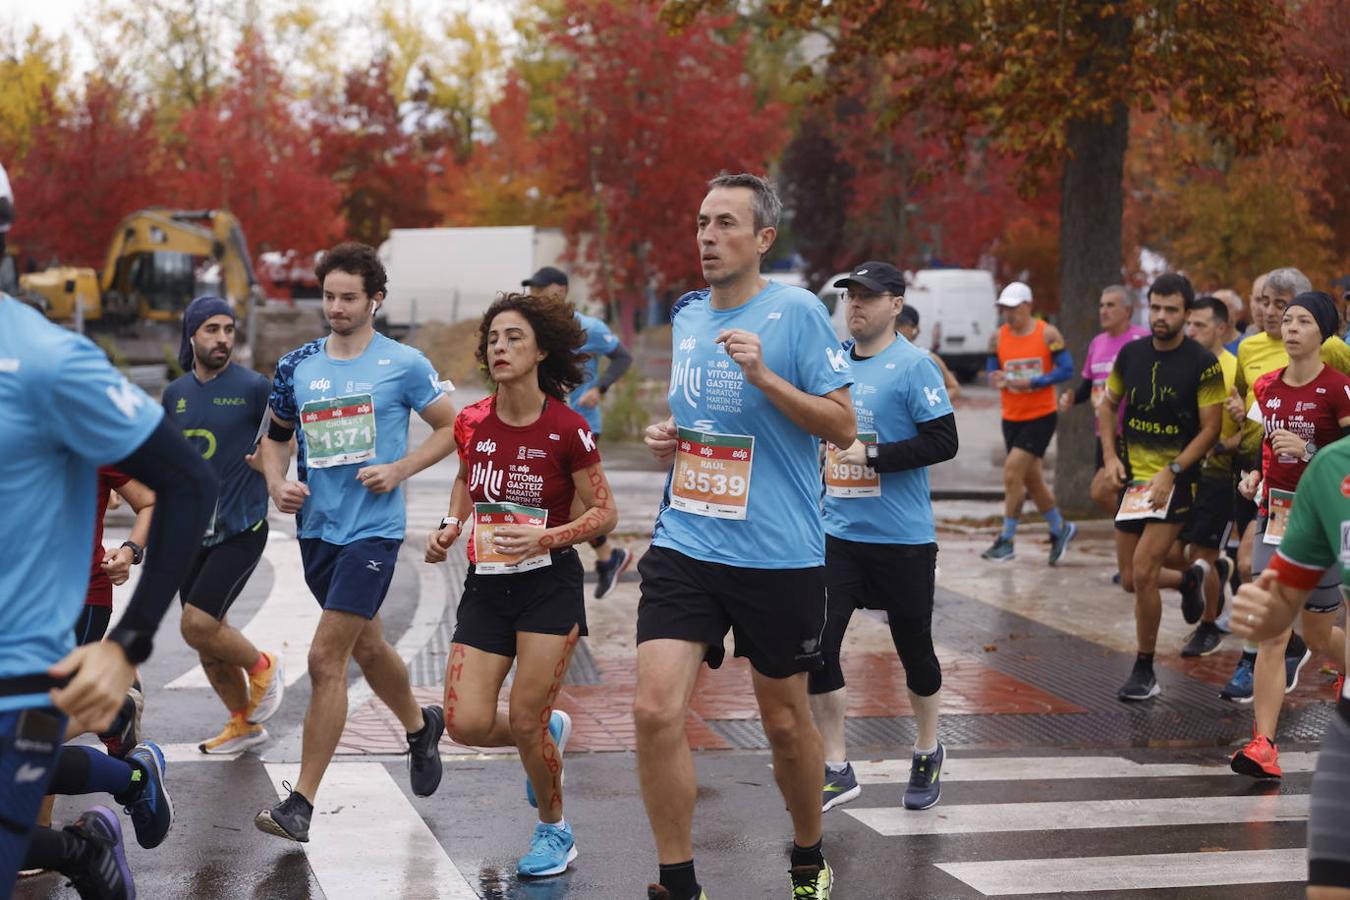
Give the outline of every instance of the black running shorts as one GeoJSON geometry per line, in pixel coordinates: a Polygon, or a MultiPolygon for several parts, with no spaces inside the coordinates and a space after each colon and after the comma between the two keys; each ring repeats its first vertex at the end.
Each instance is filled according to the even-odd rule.
{"type": "Polygon", "coordinates": [[[712,669],[720,666],[724,656],[723,642],[728,629],[734,634],[734,655],[747,658],[756,671],[768,678],[784,678],[818,668],[822,663],[821,646],[826,617],[825,571],[823,566],[800,569],[764,569],[740,567],[701,561],[665,547],[651,546],[638,564],[642,592],[638,609],[637,644],[656,639],[676,639],[706,644],[705,660],[712,669]]]}
{"type": "Polygon", "coordinates": [[[470,567],[456,613],[457,621],[452,641],[490,653],[510,657],[516,656],[516,637],[519,632],[566,635],[577,625],[581,636],[588,634],[584,604],[583,569],[575,549],[569,547],[551,552],[552,565],[514,574],[479,575],[470,567]]]}
{"type": "Polygon", "coordinates": [[[1233,499],[1235,495],[1234,484],[1230,475],[1214,476],[1201,474],[1190,518],[1182,532],[1181,538],[1184,543],[1211,549],[1222,549],[1226,543],[1234,516],[1233,499]]]}
{"type": "Polygon", "coordinates": [[[1054,435],[1057,423],[1057,413],[1051,413],[1045,416],[1025,421],[1002,420],[1002,429],[1005,442],[1005,449],[1009,452],[1016,447],[1039,458],[1044,457],[1049,444],[1054,435]]]}
{"type": "Polygon", "coordinates": [[[229,537],[217,544],[200,548],[190,565],[180,589],[180,601],[201,610],[218,620],[223,619],[256,567],[266,546],[268,535],[268,526],[265,518],[251,528],[229,537]]]}

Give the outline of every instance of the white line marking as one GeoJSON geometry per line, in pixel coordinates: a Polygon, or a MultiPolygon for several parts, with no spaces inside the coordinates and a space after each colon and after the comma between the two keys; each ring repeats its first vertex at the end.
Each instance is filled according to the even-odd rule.
{"type": "MultiPolygon", "coordinates": [[[[1000,757],[968,758],[948,756],[941,772],[943,782],[1034,781],[1076,779],[1154,778],[1163,777],[1217,776],[1234,777],[1226,762],[1216,758],[1215,765],[1167,764],[1147,764],[1115,756],[1027,758],[1000,757]]],[[[854,770],[860,784],[908,783],[910,760],[853,761],[854,770]]],[[[1317,753],[1308,752],[1287,752],[1280,755],[1281,768],[1287,773],[1309,773],[1314,771],[1317,753]]]]}
{"type": "MultiPolygon", "coordinates": [[[[412,897],[443,900],[478,900],[478,895],[450,859],[441,844],[383,766],[335,764],[327,768],[308,843],[296,845],[304,849],[317,880],[327,897],[412,897]]],[[[266,765],[268,775],[277,786],[283,779],[294,782],[298,777],[299,765],[266,765]]]]}
{"type": "Polygon", "coordinates": [[[1118,891],[1282,882],[1301,882],[1307,878],[1307,849],[1291,849],[1211,852],[1052,859],[1010,860],[961,863],[938,863],[937,867],[987,896],[1034,894],[1059,894],[1093,891],[1118,891]]]}
{"type": "Polygon", "coordinates": [[[1308,795],[1266,795],[1249,797],[1182,797],[1172,798],[953,805],[918,813],[898,808],[844,809],[847,814],[885,836],[1041,831],[1158,826],[1177,826],[1306,820],[1310,804],[1308,795]]]}

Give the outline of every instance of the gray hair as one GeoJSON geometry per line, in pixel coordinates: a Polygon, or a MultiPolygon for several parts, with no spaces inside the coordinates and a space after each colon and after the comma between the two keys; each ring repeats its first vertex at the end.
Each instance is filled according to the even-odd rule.
{"type": "Polygon", "coordinates": [[[1290,267],[1274,269],[1268,275],[1264,285],[1278,295],[1282,296],[1287,295],[1291,297],[1312,290],[1311,283],[1307,276],[1296,268],[1290,267]]]}
{"type": "Polygon", "coordinates": [[[724,173],[708,181],[708,189],[737,187],[751,190],[753,197],[753,226],[756,233],[767,227],[778,227],[782,209],[782,203],[773,186],[765,178],[747,173],[732,174],[724,173]]]}
{"type": "Polygon", "coordinates": [[[1109,294],[1119,295],[1126,305],[1133,307],[1135,302],[1133,296],[1125,286],[1117,284],[1113,284],[1103,288],[1101,292],[1102,296],[1109,294]]]}

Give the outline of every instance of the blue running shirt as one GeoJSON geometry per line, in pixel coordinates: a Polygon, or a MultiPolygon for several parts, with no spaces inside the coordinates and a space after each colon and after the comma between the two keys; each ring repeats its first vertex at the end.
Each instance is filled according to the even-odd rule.
{"type": "Polygon", "coordinates": [[[371,493],[357,479],[357,471],[366,466],[396,462],[406,455],[410,411],[420,411],[444,394],[433,367],[421,352],[376,333],[362,355],[352,360],[334,360],[325,352],[326,338],[315,340],[285,355],[278,364],[269,403],[276,417],[295,426],[299,449],[298,472],[311,491],[297,517],[298,536],[340,545],[371,537],[403,539],[405,526],[404,485],[386,494],[371,493]]]}
{"type": "Polygon", "coordinates": [[[576,318],[586,334],[586,340],[577,352],[591,355],[584,364],[584,382],[569,395],[568,402],[586,421],[589,428],[596,437],[602,432],[602,403],[592,407],[581,407],[576,405],[576,401],[588,390],[597,384],[600,359],[608,355],[618,344],[618,339],[606,323],[597,318],[576,312],[576,318]]]}
{"type": "MultiPolygon", "coordinates": [[[[940,371],[929,356],[900,335],[894,343],[877,355],[866,359],[849,358],[854,381],[851,390],[859,434],[876,433],[878,443],[892,443],[916,437],[918,425],[953,413],[940,371]]],[[[824,503],[824,525],[826,533],[840,539],[866,543],[925,545],[936,541],[927,467],[880,474],[880,496],[836,497],[826,492],[824,503]]],[[[851,340],[844,345],[851,350],[851,340]]]]}
{"type": "Polygon", "coordinates": [[[751,568],[804,568],[824,565],[824,535],[819,512],[818,439],[796,426],[757,389],[745,382],[738,366],[715,339],[725,329],[742,329],[760,336],[764,362],[774,372],[807,394],[822,396],[852,383],[846,352],[840,348],[823,304],[806,290],[772,282],[743,305],[729,310],[713,309],[707,289],[680,303],[672,328],[673,359],[668,401],[677,426],[686,430],[654,529],[653,543],[701,560],[751,568]]]}
{"type": "MultiPolygon", "coordinates": [[[[73,629],[85,600],[94,527],[97,467],[123,460],[144,443],[163,417],[159,405],[112,367],[103,352],[89,340],[47,321],[40,313],[0,293],[0,497],[0,546],[8,547],[8,558],[0,570],[0,678],[41,674],[73,649],[73,629]]],[[[50,704],[46,694],[0,697],[0,712],[50,704]]]]}
{"type": "Polygon", "coordinates": [[[203,542],[204,547],[215,545],[254,526],[267,515],[268,496],[264,477],[249,466],[243,457],[251,453],[267,406],[271,384],[266,377],[246,367],[232,363],[205,384],[189,371],[166,387],[162,402],[166,415],[210,464],[220,480],[220,494],[203,542]]]}

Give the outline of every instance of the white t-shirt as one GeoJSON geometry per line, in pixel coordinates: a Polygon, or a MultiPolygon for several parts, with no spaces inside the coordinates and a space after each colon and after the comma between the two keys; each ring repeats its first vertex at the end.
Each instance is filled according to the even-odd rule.
{"type": "MultiPolygon", "coordinates": [[[[13,199],[12,188],[3,164],[0,164],[0,199],[9,199],[12,204],[13,199]]],[[[6,232],[10,229],[10,225],[0,221],[0,233],[6,232]]]]}

